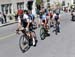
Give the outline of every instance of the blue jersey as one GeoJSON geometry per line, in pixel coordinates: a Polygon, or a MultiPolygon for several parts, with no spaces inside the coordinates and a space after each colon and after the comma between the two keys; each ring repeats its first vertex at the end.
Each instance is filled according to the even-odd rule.
{"type": "Polygon", "coordinates": [[[33,14],[29,14],[29,19],[34,20],[35,18],[33,14]]]}
{"type": "Polygon", "coordinates": [[[46,15],[44,13],[41,17],[41,20],[45,20],[46,19],[46,15]]]}

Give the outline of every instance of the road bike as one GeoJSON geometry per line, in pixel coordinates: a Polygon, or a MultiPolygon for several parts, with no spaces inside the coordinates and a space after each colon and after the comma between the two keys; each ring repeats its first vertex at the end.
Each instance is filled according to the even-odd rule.
{"type": "Polygon", "coordinates": [[[19,30],[22,31],[23,34],[20,36],[19,43],[20,50],[24,53],[24,52],[28,51],[31,45],[36,46],[36,35],[34,31],[32,31],[32,34],[33,35],[28,34],[30,35],[27,34],[30,33],[31,33],[31,31],[28,31],[28,32],[24,29],[25,30],[19,30]],[[34,37],[31,37],[32,36],[34,37]]]}
{"type": "Polygon", "coordinates": [[[44,40],[48,34],[48,30],[47,32],[46,27],[45,29],[43,25],[41,25],[40,32],[40,36],[41,40],[44,40]]]}

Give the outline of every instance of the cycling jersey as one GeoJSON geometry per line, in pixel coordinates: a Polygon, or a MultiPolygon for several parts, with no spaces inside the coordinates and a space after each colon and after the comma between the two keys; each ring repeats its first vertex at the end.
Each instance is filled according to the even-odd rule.
{"type": "Polygon", "coordinates": [[[57,21],[60,17],[60,15],[54,14],[53,17],[53,19],[57,21]]]}
{"type": "Polygon", "coordinates": [[[30,32],[32,30],[31,26],[32,28],[32,20],[28,18],[30,17],[26,14],[25,14],[21,16],[18,16],[18,22],[20,22],[23,27],[26,28],[28,23],[29,22],[30,22],[29,29],[30,32]]]}
{"type": "Polygon", "coordinates": [[[41,17],[41,20],[46,20],[46,15],[44,13],[41,17]]]}
{"type": "Polygon", "coordinates": [[[35,18],[33,14],[29,14],[29,19],[34,20],[35,18]]]}
{"type": "Polygon", "coordinates": [[[26,19],[28,23],[29,22],[32,22],[31,18],[28,18],[30,17],[26,14],[24,14],[23,19],[26,19]]]}

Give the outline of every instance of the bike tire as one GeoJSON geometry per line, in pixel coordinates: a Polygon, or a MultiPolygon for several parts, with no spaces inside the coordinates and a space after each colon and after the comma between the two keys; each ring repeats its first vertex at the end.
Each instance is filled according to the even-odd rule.
{"type": "Polygon", "coordinates": [[[29,47],[30,49],[29,43],[29,39],[28,41],[27,36],[22,35],[19,40],[19,45],[20,49],[23,53],[27,51],[28,51],[29,47]]]}
{"type": "Polygon", "coordinates": [[[58,33],[58,24],[56,22],[56,27],[55,32],[56,36],[58,33]]]}
{"type": "Polygon", "coordinates": [[[40,31],[40,36],[41,40],[44,40],[45,38],[45,33],[44,28],[41,28],[40,31]]]}
{"type": "Polygon", "coordinates": [[[57,21],[56,25],[56,29],[55,33],[57,36],[58,32],[60,32],[59,27],[59,23],[57,21]]]}

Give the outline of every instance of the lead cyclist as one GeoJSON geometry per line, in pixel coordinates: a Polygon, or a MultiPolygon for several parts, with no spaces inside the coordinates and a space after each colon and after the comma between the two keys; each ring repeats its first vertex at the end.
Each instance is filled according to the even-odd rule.
{"type": "MultiPolygon", "coordinates": [[[[28,15],[28,11],[26,10],[25,9],[23,14],[18,16],[18,29],[17,30],[21,29],[23,34],[25,32],[22,30],[26,29],[26,31],[30,31],[30,32],[26,34],[30,37],[29,38],[33,38],[32,33],[33,35],[32,30],[32,21],[29,17],[28,15]]],[[[32,44],[35,45],[35,44],[34,40],[32,44]]],[[[34,39],[32,39],[32,40],[33,40],[34,39]]]]}
{"type": "Polygon", "coordinates": [[[43,24],[44,27],[47,31],[47,35],[49,36],[51,34],[48,33],[48,27],[49,29],[48,25],[48,21],[47,16],[45,11],[42,11],[41,14],[40,22],[42,26],[43,24]]]}

